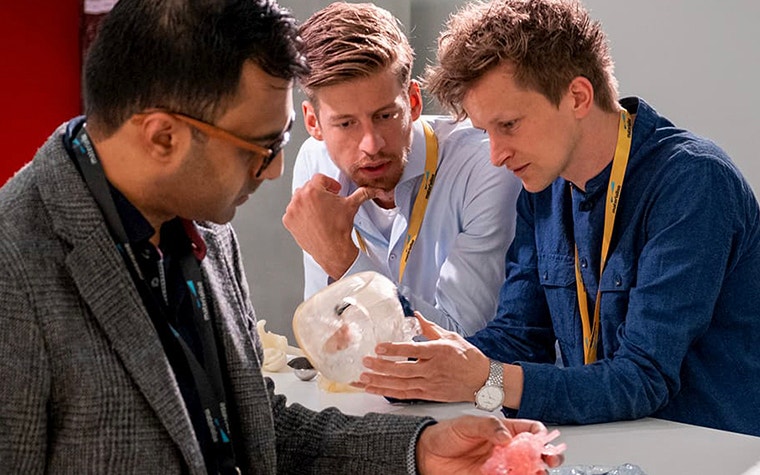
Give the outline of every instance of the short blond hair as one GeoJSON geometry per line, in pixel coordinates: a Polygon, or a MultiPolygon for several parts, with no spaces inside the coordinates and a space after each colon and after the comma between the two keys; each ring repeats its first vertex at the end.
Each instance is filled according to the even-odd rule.
{"type": "Polygon", "coordinates": [[[299,32],[305,46],[303,51],[311,72],[299,76],[299,83],[310,100],[314,101],[314,90],[322,87],[334,85],[348,80],[367,77],[391,67],[403,88],[409,85],[414,54],[400,22],[388,11],[370,3],[354,4],[336,2],[313,14],[300,28],[299,32]]]}
{"type": "Polygon", "coordinates": [[[614,76],[614,64],[611,58],[607,38],[598,21],[593,21],[580,3],[574,0],[493,0],[489,2],[476,1],[467,5],[450,17],[438,41],[438,64],[427,68],[425,75],[425,86],[429,92],[461,119],[467,115],[461,105],[465,95],[475,82],[490,70],[503,63],[513,65],[518,85],[537,91],[557,106],[572,80],[580,76],[587,78],[594,88],[594,101],[604,111],[614,111],[617,107],[617,81],[614,76]]]}

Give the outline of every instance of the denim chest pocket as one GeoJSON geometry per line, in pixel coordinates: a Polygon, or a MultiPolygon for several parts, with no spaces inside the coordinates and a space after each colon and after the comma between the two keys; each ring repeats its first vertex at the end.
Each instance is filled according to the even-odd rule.
{"type": "Polygon", "coordinates": [[[604,357],[611,357],[620,345],[617,335],[620,326],[625,324],[629,304],[630,292],[636,285],[636,269],[635,260],[626,255],[614,254],[609,258],[600,282],[600,289],[602,297],[601,304],[601,324],[602,340],[601,344],[604,357]]]}
{"type": "Polygon", "coordinates": [[[572,256],[561,256],[551,255],[538,258],[538,278],[544,292],[545,299],[549,309],[555,336],[559,341],[563,356],[573,358],[572,352],[576,342],[580,341],[580,320],[575,318],[577,303],[576,283],[574,262],[572,256]]]}
{"type": "Polygon", "coordinates": [[[635,284],[636,273],[634,269],[634,261],[620,254],[614,254],[609,257],[600,281],[600,291],[604,293],[607,292],[628,292],[635,284]]]}
{"type": "Polygon", "coordinates": [[[574,263],[572,258],[563,256],[551,256],[538,259],[538,276],[541,285],[546,288],[575,286],[575,276],[574,263]]]}

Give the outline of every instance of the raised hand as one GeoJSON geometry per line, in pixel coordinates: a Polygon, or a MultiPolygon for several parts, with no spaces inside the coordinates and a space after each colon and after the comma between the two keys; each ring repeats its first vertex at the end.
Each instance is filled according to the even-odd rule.
{"type": "Polygon", "coordinates": [[[322,174],[317,174],[300,188],[296,189],[282,219],[283,224],[303,250],[311,255],[330,277],[337,280],[347,271],[356,258],[359,252],[352,240],[353,219],[362,203],[375,197],[381,190],[368,187],[361,187],[346,197],[339,196],[340,186],[339,182],[322,174]]]}

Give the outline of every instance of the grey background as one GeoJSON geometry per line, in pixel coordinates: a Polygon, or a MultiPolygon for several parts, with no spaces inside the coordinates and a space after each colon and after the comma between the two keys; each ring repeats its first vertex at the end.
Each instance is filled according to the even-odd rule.
{"type": "MultiPolygon", "coordinates": [[[[631,1],[609,0],[584,0],[594,18],[601,21],[610,40],[621,96],[639,95],[677,124],[714,140],[728,152],[756,190],[760,190],[760,167],[754,153],[760,107],[760,43],[753,33],[760,18],[760,3],[752,0],[732,0],[724,2],[688,0],[641,0],[631,1]]],[[[291,321],[294,310],[301,301],[303,284],[301,252],[280,221],[289,200],[293,161],[300,145],[308,136],[303,127],[299,108],[303,97],[298,92],[295,99],[298,118],[290,145],[285,150],[285,172],[279,180],[264,184],[249,202],[238,210],[234,223],[240,240],[250,287],[258,318],[267,320],[267,329],[287,336],[293,345],[291,321]]],[[[379,0],[374,3],[393,12],[405,26],[417,55],[414,75],[419,75],[426,63],[433,61],[437,35],[449,15],[465,2],[461,0],[379,0]]],[[[330,4],[330,0],[279,0],[302,22],[314,11],[330,4]]],[[[438,112],[437,104],[427,101],[424,112],[438,112]]]]}

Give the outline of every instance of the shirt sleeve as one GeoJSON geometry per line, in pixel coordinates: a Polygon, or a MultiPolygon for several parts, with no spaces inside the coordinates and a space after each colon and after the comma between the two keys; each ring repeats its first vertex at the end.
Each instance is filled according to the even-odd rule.
{"type": "MultiPolygon", "coordinates": [[[[304,185],[314,174],[322,172],[330,175],[327,170],[321,171],[318,166],[320,162],[320,156],[325,155],[329,163],[329,158],[326,154],[326,150],[322,143],[312,138],[308,138],[304,143],[299,150],[296,159],[293,170],[293,176],[291,188],[292,192],[304,185]]],[[[304,301],[312,295],[329,284],[328,275],[324,271],[309,254],[304,251],[303,254],[304,276],[304,301]]]]}
{"type": "MultiPolygon", "coordinates": [[[[609,292],[602,277],[602,318],[619,318],[621,322],[614,333],[615,351],[592,364],[560,368],[539,358],[548,351],[549,339],[543,339],[543,352],[535,355],[514,351],[525,332],[525,328],[509,328],[500,336],[492,328],[472,341],[507,362],[518,361],[524,372],[524,389],[517,417],[533,418],[553,423],[591,423],[640,418],[652,415],[669,404],[682,388],[684,365],[690,350],[710,327],[730,260],[735,258],[742,233],[737,224],[745,221],[736,214],[743,209],[746,195],[733,170],[709,157],[694,155],[669,168],[667,179],[654,180],[637,205],[647,210],[637,228],[628,230],[640,237],[641,245],[627,256],[611,255],[608,267],[616,265],[635,270],[635,285],[621,292],[609,292]]],[[[530,312],[521,318],[514,318],[513,324],[531,327],[536,312],[530,312]]],[[[553,316],[560,323],[576,317],[571,308],[566,313],[553,316]]],[[[710,351],[735,352],[731,342],[725,342],[725,346],[710,351]]],[[[502,298],[504,308],[516,308],[506,302],[502,298]]],[[[502,291],[508,295],[516,294],[516,290],[502,291]]],[[[513,249],[512,255],[520,255],[520,249],[513,249]]],[[[544,331],[548,333],[548,321],[544,321],[544,331]]],[[[525,348],[539,348],[534,342],[525,348]]],[[[709,365],[709,360],[694,363],[709,365]]]]}
{"type": "MultiPolygon", "coordinates": [[[[681,372],[689,349],[707,330],[711,323],[716,303],[731,256],[736,248],[733,242],[737,235],[737,223],[744,222],[735,213],[743,199],[733,172],[709,157],[691,156],[669,171],[667,180],[659,180],[659,185],[649,190],[647,216],[639,232],[645,241],[635,260],[637,279],[627,294],[627,307],[620,305],[618,311],[625,312],[625,320],[616,333],[619,346],[614,354],[589,366],[572,367],[564,372],[550,366],[522,365],[525,376],[524,405],[520,409],[519,417],[535,416],[545,420],[561,422],[573,420],[584,423],[645,417],[651,415],[669,403],[681,391],[681,372]]],[[[727,351],[731,352],[730,342],[725,342],[727,351]]],[[[607,306],[602,312],[616,310],[607,306]]],[[[607,299],[614,304],[615,297],[607,299]]]]}
{"type": "Polygon", "coordinates": [[[506,264],[507,277],[501,287],[496,317],[483,329],[467,339],[478,348],[488,357],[506,363],[513,363],[517,361],[530,361],[553,363],[556,359],[554,348],[555,337],[547,303],[538,275],[537,254],[534,235],[533,211],[529,193],[523,190],[517,200],[515,237],[507,253],[506,264]]]}
{"type": "MultiPolygon", "coordinates": [[[[440,268],[436,283],[435,300],[430,302],[414,294],[407,295],[412,305],[430,320],[447,329],[455,331],[465,336],[474,334],[494,318],[500,286],[504,280],[504,258],[515,233],[515,203],[523,185],[516,177],[503,168],[495,167],[488,161],[489,151],[488,142],[483,140],[475,142],[471,139],[457,143],[450,153],[457,158],[444,157],[441,166],[449,166],[448,172],[457,176],[448,197],[450,210],[438,210],[444,214],[443,219],[457,220],[460,227],[440,268]]],[[[430,278],[419,274],[416,278],[430,278]]]]}

